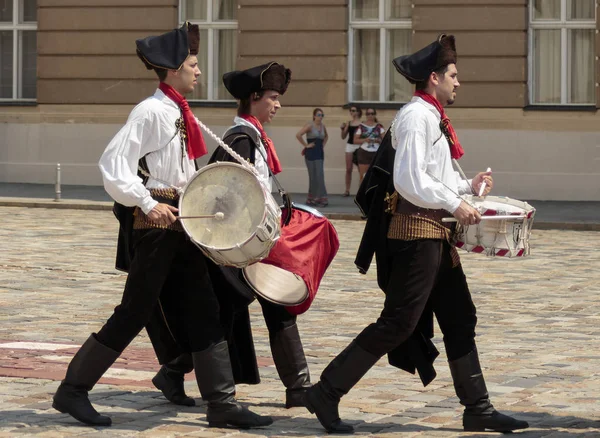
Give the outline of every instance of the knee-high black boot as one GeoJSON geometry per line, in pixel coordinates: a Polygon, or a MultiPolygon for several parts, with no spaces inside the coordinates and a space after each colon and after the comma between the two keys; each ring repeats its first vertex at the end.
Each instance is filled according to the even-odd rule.
{"type": "Polygon", "coordinates": [[[528,423],[500,413],[491,404],[480,365],[477,350],[475,349],[468,354],[449,363],[456,393],[465,409],[463,416],[463,426],[465,431],[481,431],[490,430],[502,432],[507,432],[519,429],[524,429],[529,427],[528,423]]]}
{"type": "Polygon", "coordinates": [[[328,433],[354,433],[353,427],[340,419],[338,408],[341,397],[349,391],[380,358],[362,349],[354,340],[350,345],[331,362],[322,372],[320,381],[306,391],[306,404],[309,411],[316,414],[319,421],[328,433]]]}
{"type": "Polygon", "coordinates": [[[227,342],[223,341],[200,352],[196,352],[192,354],[196,377],[202,398],[208,403],[207,416],[209,427],[234,427],[243,429],[268,426],[273,422],[270,416],[261,416],[240,405],[235,398],[235,386],[227,342]]]}
{"type": "Polygon", "coordinates": [[[172,361],[163,365],[152,381],[155,387],[160,390],[169,401],[175,404],[185,406],[195,406],[195,401],[185,393],[184,384],[184,376],[193,370],[193,363],[191,354],[184,353],[172,361]]]}
{"type": "Polygon", "coordinates": [[[270,337],[270,343],[273,359],[280,378],[286,389],[286,408],[305,406],[304,398],[306,390],[311,386],[309,371],[297,325],[294,324],[279,331],[270,337]]]}
{"type": "Polygon", "coordinates": [[[97,341],[93,333],[82,346],[70,362],[64,379],[54,395],[52,406],[60,412],[69,414],[76,419],[83,423],[95,426],[109,426],[113,423],[109,417],[100,415],[94,408],[88,398],[88,393],[102,376],[121,354],[109,348],[97,341]]]}

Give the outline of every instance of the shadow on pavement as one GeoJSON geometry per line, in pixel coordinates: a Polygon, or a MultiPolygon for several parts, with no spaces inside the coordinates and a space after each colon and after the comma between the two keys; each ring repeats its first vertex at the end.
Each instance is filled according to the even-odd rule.
{"type": "MultiPolygon", "coordinates": [[[[36,406],[28,406],[24,409],[3,412],[0,421],[1,426],[14,427],[32,433],[46,431],[48,426],[71,427],[110,431],[116,434],[120,431],[150,433],[155,428],[163,426],[179,426],[203,429],[207,428],[206,417],[206,404],[199,398],[195,407],[183,407],[170,404],[156,391],[131,392],[127,391],[94,391],[89,394],[92,403],[100,413],[110,416],[113,420],[113,426],[107,428],[86,426],[69,416],[50,409],[52,394],[48,394],[48,400],[36,406]],[[178,413],[196,416],[195,421],[187,421],[180,417],[175,419],[178,413]]],[[[600,436],[600,421],[572,416],[559,416],[541,412],[514,412],[502,410],[505,414],[526,420],[530,423],[530,429],[515,432],[515,435],[525,438],[559,436],[600,436]]],[[[442,427],[437,428],[409,422],[419,420],[407,417],[407,412],[401,412],[396,416],[385,418],[380,422],[368,423],[345,418],[347,422],[353,425],[358,435],[396,434],[400,436],[405,433],[420,433],[435,432],[437,437],[443,431],[453,436],[490,437],[490,433],[467,433],[458,428],[442,427]]],[[[304,411],[282,411],[288,415],[272,415],[275,424],[266,428],[253,430],[253,436],[269,436],[285,434],[287,436],[328,436],[315,417],[306,417],[304,411]]],[[[259,408],[283,408],[283,404],[264,402],[251,405],[259,408]]],[[[252,406],[242,402],[246,406],[252,406]]]]}

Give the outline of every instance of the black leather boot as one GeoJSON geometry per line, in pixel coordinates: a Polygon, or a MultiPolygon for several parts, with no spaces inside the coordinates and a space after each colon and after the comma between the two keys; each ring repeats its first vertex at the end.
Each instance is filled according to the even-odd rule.
{"type": "Polygon", "coordinates": [[[354,428],[349,424],[345,423],[340,419],[338,408],[341,397],[349,391],[380,358],[373,355],[364,350],[354,341],[323,370],[319,382],[306,391],[306,406],[309,411],[316,414],[319,421],[328,433],[354,433],[354,428]]]}
{"type": "Polygon", "coordinates": [[[297,325],[294,324],[276,333],[270,337],[270,343],[273,359],[280,378],[286,389],[286,400],[285,407],[288,409],[294,407],[305,407],[304,399],[306,391],[311,385],[309,371],[297,325]]]}
{"type": "Polygon", "coordinates": [[[207,419],[209,427],[232,427],[244,429],[262,427],[272,424],[273,420],[268,416],[261,416],[252,412],[238,403],[235,399],[235,386],[227,342],[223,341],[200,352],[196,352],[192,354],[196,378],[202,397],[207,403],[207,419]]]}
{"type": "Polygon", "coordinates": [[[97,341],[93,333],[82,346],[70,362],[64,379],[54,395],[52,407],[62,413],[67,413],[82,423],[95,426],[109,426],[113,423],[110,418],[99,414],[94,408],[88,398],[88,393],[102,376],[121,354],[109,348],[97,341]]]}
{"type": "Polygon", "coordinates": [[[482,432],[486,430],[501,432],[509,432],[515,430],[528,428],[529,424],[525,421],[519,420],[500,413],[491,404],[480,365],[477,350],[475,349],[468,354],[449,363],[456,393],[465,409],[463,416],[463,426],[465,431],[475,431],[482,432]]]}
{"type": "Polygon", "coordinates": [[[184,387],[184,376],[193,370],[193,364],[191,354],[184,353],[172,361],[162,366],[152,381],[156,388],[160,390],[169,401],[177,405],[188,406],[195,406],[195,402],[193,398],[187,396],[184,387]]]}

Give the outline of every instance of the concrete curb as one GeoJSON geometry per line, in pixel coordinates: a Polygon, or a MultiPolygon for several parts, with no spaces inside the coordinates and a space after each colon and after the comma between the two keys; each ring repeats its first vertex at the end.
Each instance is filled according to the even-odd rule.
{"type": "MultiPolygon", "coordinates": [[[[81,200],[63,200],[57,201],[45,199],[33,198],[14,198],[0,197],[0,207],[44,208],[84,210],[104,210],[111,211],[113,206],[113,202],[81,200]]],[[[600,222],[581,222],[547,221],[536,219],[534,225],[534,229],[543,230],[553,230],[592,231],[600,231],[600,222]]],[[[360,213],[330,212],[321,210],[325,217],[331,220],[345,220],[358,221],[362,220],[360,213]]]]}

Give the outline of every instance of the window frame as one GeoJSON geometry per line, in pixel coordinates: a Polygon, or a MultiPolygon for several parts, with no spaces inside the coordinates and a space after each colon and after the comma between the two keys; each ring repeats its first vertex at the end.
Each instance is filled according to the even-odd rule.
{"type": "MultiPolygon", "coordinates": [[[[35,31],[37,37],[38,22],[27,22],[19,23],[20,0],[12,0],[13,4],[12,18],[12,22],[0,22],[0,32],[8,31],[12,31],[13,35],[13,40],[12,55],[13,59],[12,70],[12,97],[8,98],[4,98],[0,97],[0,103],[15,102],[37,102],[37,91],[36,98],[26,98],[20,97],[23,93],[23,56],[22,45],[23,35],[22,31],[35,31]]],[[[37,86],[37,73],[36,75],[36,88],[37,86]]],[[[39,8],[36,1],[36,9],[39,8]]]]}
{"type": "MultiPolygon", "coordinates": [[[[561,9],[560,14],[560,19],[534,20],[535,0],[529,0],[528,6],[528,106],[535,107],[579,107],[596,106],[597,102],[596,93],[593,97],[591,102],[587,103],[569,103],[570,95],[571,76],[569,67],[571,63],[571,58],[572,54],[569,48],[569,42],[568,31],[574,29],[594,29],[596,35],[598,34],[597,23],[596,23],[598,11],[597,2],[594,0],[594,7],[595,17],[592,19],[575,19],[567,20],[568,4],[568,0],[560,0],[561,9]],[[543,103],[534,101],[534,86],[536,79],[534,56],[534,30],[561,30],[561,78],[560,103],[543,103]]],[[[594,88],[598,87],[597,76],[599,72],[595,68],[594,77],[594,88]]],[[[597,64],[598,55],[594,54],[594,63],[597,64]]],[[[597,53],[597,46],[595,50],[597,53]]]]}
{"type": "MultiPolygon", "coordinates": [[[[385,20],[385,4],[386,0],[379,0],[378,13],[378,20],[353,20],[353,0],[349,0],[348,9],[349,15],[348,38],[348,63],[347,67],[348,75],[347,94],[350,102],[354,102],[362,104],[372,104],[405,103],[407,102],[385,100],[388,95],[391,81],[389,77],[387,68],[391,62],[392,58],[389,53],[386,53],[387,45],[381,43],[387,41],[387,31],[393,29],[398,29],[409,30],[414,35],[412,27],[412,15],[410,19],[385,20]],[[374,101],[368,100],[356,100],[353,93],[354,75],[354,30],[361,30],[364,29],[379,29],[379,57],[380,61],[379,80],[379,100],[374,101]]],[[[410,7],[414,10],[414,2],[410,7]]]]}
{"type": "Polygon", "coordinates": [[[215,87],[211,84],[215,84],[215,78],[220,81],[220,78],[216,78],[218,69],[218,54],[215,48],[215,43],[218,43],[218,30],[238,30],[238,20],[213,20],[213,0],[207,0],[207,17],[205,21],[196,20],[185,18],[186,0],[180,0],[178,13],[179,17],[179,26],[182,26],[186,21],[199,26],[200,31],[207,30],[207,63],[208,67],[206,72],[201,72],[202,75],[206,75],[205,85],[207,88],[207,99],[188,99],[190,103],[223,102],[230,103],[236,100],[232,98],[226,99],[220,99],[215,97],[215,87]]]}

